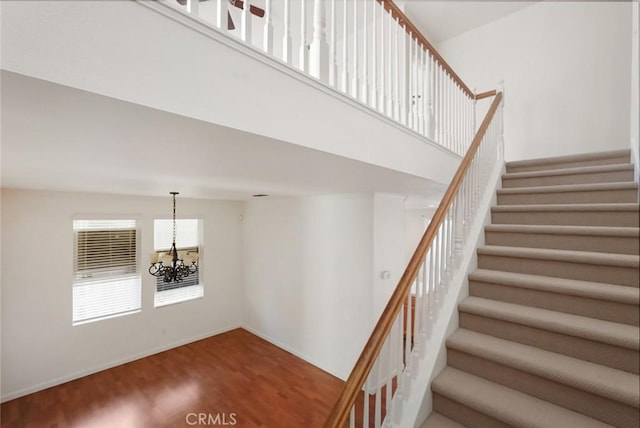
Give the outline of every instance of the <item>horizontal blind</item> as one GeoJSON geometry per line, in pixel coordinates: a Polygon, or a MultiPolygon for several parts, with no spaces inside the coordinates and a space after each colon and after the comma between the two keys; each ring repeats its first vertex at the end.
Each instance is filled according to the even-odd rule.
{"type": "MultiPolygon", "coordinates": [[[[198,247],[199,236],[198,219],[176,219],[176,248],[193,248],[198,247]]],[[[154,250],[166,250],[171,249],[173,233],[173,224],[171,219],[156,219],[154,222],[154,250]]]]}
{"type": "Polygon", "coordinates": [[[73,283],[73,323],[77,324],[139,311],[141,306],[140,285],[140,276],[137,263],[137,233],[135,220],[74,220],[73,224],[75,239],[73,283]]]}

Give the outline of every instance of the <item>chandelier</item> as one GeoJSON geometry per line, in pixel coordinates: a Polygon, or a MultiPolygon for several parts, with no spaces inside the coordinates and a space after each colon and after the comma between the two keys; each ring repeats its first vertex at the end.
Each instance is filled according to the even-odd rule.
{"type": "Polygon", "coordinates": [[[176,196],[180,192],[169,192],[173,197],[173,238],[171,248],[166,257],[159,257],[158,253],[153,254],[149,273],[155,277],[162,278],[165,283],[177,282],[181,282],[191,274],[195,274],[198,270],[197,259],[191,257],[190,264],[185,264],[184,260],[180,258],[176,246],[176,196]]]}

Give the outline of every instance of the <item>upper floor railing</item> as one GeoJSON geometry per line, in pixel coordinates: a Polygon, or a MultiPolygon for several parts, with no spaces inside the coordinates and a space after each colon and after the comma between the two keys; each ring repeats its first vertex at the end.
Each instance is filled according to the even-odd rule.
{"type": "Polygon", "coordinates": [[[220,31],[230,34],[293,67],[302,71],[446,148],[462,156],[467,150],[475,130],[475,95],[392,0],[159,0],[172,6],[220,31]]]}

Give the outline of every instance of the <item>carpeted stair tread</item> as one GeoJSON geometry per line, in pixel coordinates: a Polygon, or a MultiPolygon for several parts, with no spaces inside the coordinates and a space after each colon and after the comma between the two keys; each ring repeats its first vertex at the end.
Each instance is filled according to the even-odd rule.
{"type": "Polygon", "coordinates": [[[500,205],[491,207],[492,212],[533,212],[531,211],[546,212],[575,211],[582,212],[586,211],[609,212],[625,211],[626,212],[640,211],[640,205],[637,203],[595,203],[591,204],[542,204],[520,205],[500,205]]]}
{"type": "Polygon", "coordinates": [[[563,384],[631,406],[637,407],[640,403],[640,379],[637,375],[575,358],[506,340],[465,329],[459,329],[447,339],[447,347],[455,350],[498,363],[554,382],[563,384]]]}
{"type": "Polygon", "coordinates": [[[634,326],[554,311],[493,300],[470,296],[460,303],[458,307],[459,311],[480,316],[535,328],[565,335],[572,336],[632,350],[640,350],[640,329],[634,326]]]}
{"type": "Polygon", "coordinates": [[[595,428],[611,427],[609,425],[550,403],[453,368],[447,367],[433,380],[432,387],[434,392],[511,426],[527,428],[568,427],[595,428]]]}
{"type": "Polygon", "coordinates": [[[488,255],[505,257],[550,260],[598,265],[627,267],[632,268],[640,268],[640,256],[624,254],[554,249],[499,246],[486,245],[477,249],[478,255],[488,255]]]}
{"type": "Polygon", "coordinates": [[[432,412],[431,414],[420,428],[465,428],[464,426],[436,412],[432,412]]]}
{"type": "Polygon", "coordinates": [[[476,281],[497,284],[542,291],[590,298],[628,304],[640,305],[640,289],[633,287],[586,281],[544,276],[500,271],[484,269],[478,269],[469,274],[469,281],[476,281]]]}
{"type": "Polygon", "coordinates": [[[608,191],[617,190],[634,190],[638,188],[638,185],[634,182],[615,182],[613,183],[602,183],[580,184],[566,184],[560,185],[538,186],[527,187],[505,188],[496,190],[498,195],[517,194],[559,193],[576,192],[608,191]]]}
{"type": "Polygon", "coordinates": [[[625,164],[629,163],[630,157],[630,149],[620,149],[622,150],[605,151],[601,152],[574,154],[570,155],[522,160],[507,162],[506,164],[507,168],[516,168],[530,166],[539,166],[553,164],[563,164],[575,162],[581,162],[595,160],[614,159],[623,158],[626,160],[625,164]]]}
{"type": "Polygon", "coordinates": [[[548,170],[521,172],[516,172],[503,174],[502,179],[515,179],[532,178],[553,176],[566,175],[571,175],[593,173],[613,172],[622,171],[633,171],[634,169],[633,164],[612,164],[608,165],[598,165],[568,168],[563,168],[548,170]]]}
{"type": "Polygon", "coordinates": [[[570,235],[601,236],[626,237],[636,238],[640,237],[640,229],[636,227],[589,226],[556,225],[498,224],[490,224],[485,227],[485,231],[493,232],[514,233],[547,234],[570,235]]]}

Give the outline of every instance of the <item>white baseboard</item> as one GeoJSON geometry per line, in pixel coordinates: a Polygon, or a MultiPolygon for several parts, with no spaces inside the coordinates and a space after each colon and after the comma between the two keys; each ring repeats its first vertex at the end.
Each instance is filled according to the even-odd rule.
{"type": "Polygon", "coordinates": [[[226,327],[188,338],[133,355],[132,355],[90,368],[84,369],[74,373],[53,379],[16,391],[1,395],[0,402],[5,402],[64,383],[127,363],[194,342],[214,336],[239,328],[244,328],[239,323],[226,327]]]}

